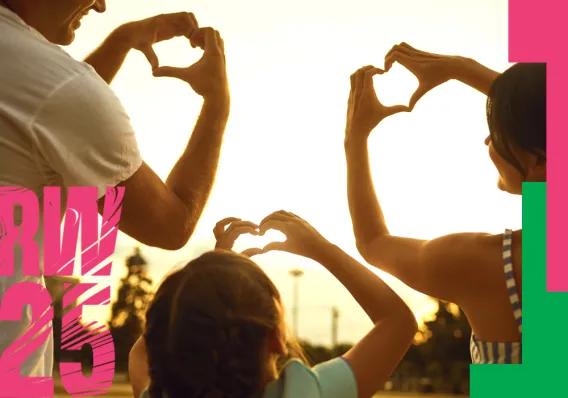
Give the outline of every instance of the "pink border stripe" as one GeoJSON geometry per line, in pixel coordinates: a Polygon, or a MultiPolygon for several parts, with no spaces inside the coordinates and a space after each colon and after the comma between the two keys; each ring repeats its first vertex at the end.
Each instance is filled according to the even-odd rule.
{"type": "Polygon", "coordinates": [[[568,163],[564,158],[568,143],[566,116],[566,94],[568,90],[568,82],[565,65],[568,61],[566,53],[566,40],[568,36],[568,0],[509,0],[509,52],[510,62],[547,62],[547,121],[548,127],[547,153],[548,157],[547,186],[547,287],[550,292],[568,292],[568,269],[565,258],[566,243],[564,241],[566,234],[565,230],[568,225],[568,163]]]}

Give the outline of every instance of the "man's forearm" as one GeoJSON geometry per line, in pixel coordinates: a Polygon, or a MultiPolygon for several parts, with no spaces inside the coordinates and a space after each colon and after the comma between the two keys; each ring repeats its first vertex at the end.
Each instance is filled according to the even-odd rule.
{"type": "Polygon", "coordinates": [[[166,184],[187,208],[189,221],[189,228],[193,230],[202,213],[211,192],[217,170],[223,138],[228,119],[230,107],[228,101],[221,101],[211,102],[205,101],[191,137],[186,149],[168,177],[166,184]]]}
{"type": "Polygon", "coordinates": [[[469,58],[460,57],[456,58],[455,75],[455,79],[473,88],[486,95],[488,95],[490,89],[493,83],[500,73],[486,67],[474,60],[469,58]]]}
{"type": "Polygon", "coordinates": [[[353,139],[347,138],[345,142],[345,147],[347,163],[347,182],[349,207],[358,248],[370,243],[375,238],[389,233],[382,211],[375,192],[371,174],[367,140],[366,138],[357,138],[353,139]]]}
{"type": "Polygon", "coordinates": [[[122,27],[120,27],[112,32],[99,47],[84,60],[84,61],[92,66],[103,80],[105,80],[110,85],[113,80],[122,66],[128,54],[131,49],[128,38],[122,27]]]}

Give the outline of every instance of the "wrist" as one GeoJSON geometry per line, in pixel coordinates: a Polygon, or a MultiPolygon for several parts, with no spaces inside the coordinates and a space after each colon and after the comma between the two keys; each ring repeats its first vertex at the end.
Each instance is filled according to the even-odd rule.
{"type": "Polygon", "coordinates": [[[116,28],[109,36],[107,40],[115,47],[120,50],[127,52],[134,48],[134,36],[131,23],[127,23],[116,28]]]}
{"type": "Polygon", "coordinates": [[[339,247],[322,238],[315,243],[312,247],[311,251],[311,255],[307,256],[313,260],[321,264],[329,262],[329,259],[337,256],[337,252],[340,251],[339,247]]]}
{"type": "Polygon", "coordinates": [[[463,81],[467,76],[470,72],[475,61],[470,58],[460,56],[448,57],[448,73],[450,80],[454,80],[463,81]]]}
{"type": "Polygon", "coordinates": [[[368,142],[368,136],[361,134],[351,134],[347,133],[344,140],[344,149],[348,152],[353,150],[357,151],[362,150],[366,150],[368,142]]]}
{"type": "Polygon", "coordinates": [[[210,97],[204,98],[203,107],[204,109],[215,112],[221,115],[225,115],[228,117],[230,110],[230,95],[222,95],[220,96],[210,97]]]}

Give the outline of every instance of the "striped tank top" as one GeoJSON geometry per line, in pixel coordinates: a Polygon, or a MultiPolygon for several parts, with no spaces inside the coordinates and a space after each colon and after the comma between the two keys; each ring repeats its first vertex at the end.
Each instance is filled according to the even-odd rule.
{"type": "MultiPolygon", "coordinates": [[[[473,364],[522,364],[522,342],[488,342],[480,341],[472,334],[470,345],[470,351],[473,364]]],[[[509,297],[516,322],[520,333],[522,338],[522,311],[514,276],[512,260],[512,230],[507,230],[504,235],[503,249],[504,267],[505,278],[509,297]]]]}

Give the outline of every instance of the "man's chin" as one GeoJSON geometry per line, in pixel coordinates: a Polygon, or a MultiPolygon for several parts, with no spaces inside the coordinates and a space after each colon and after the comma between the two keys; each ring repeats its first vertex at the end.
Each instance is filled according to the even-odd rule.
{"type": "Polygon", "coordinates": [[[71,26],[67,31],[61,34],[57,39],[56,44],[63,46],[67,46],[72,44],[74,42],[75,38],[75,31],[71,26]]]}

